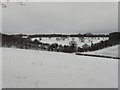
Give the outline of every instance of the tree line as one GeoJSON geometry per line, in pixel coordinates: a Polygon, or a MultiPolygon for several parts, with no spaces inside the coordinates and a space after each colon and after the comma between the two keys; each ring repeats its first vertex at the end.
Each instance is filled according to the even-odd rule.
{"type": "Polygon", "coordinates": [[[99,43],[94,43],[96,44],[91,43],[91,45],[84,44],[82,47],[78,47],[77,43],[75,43],[77,42],[73,40],[69,42],[69,45],[60,45],[57,43],[48,44],[50,43],[43,43],[36,39],[33,41],[32,42],[31,38],[27,37],[29,38],[22,38],[22,35],[12,35],[0,34],[2,37],[2,47],[14,47],[24,49],[30,49],[41,50],[48,51],[63,52],[69,53],[78,52],[94,51],[96,50],[103,49],[103,48],[118,44],[120,44],[120,33],[118,32],[113,32],[115,33],[110,33],[109,35],[109,39],[104,41],[100,41],[99,43]]]}
{"type": "Polygon", "coordinates": [[[76,34],[37,34],[33,35],[21,34],[13,35],[16,36],[20,36],[20,37],[24,36],[28,36],[28,38],[42,37],[108,37],[110,35],[106,34],[97,34],[87,33],[83,34],[80,33],[76,34]]]}

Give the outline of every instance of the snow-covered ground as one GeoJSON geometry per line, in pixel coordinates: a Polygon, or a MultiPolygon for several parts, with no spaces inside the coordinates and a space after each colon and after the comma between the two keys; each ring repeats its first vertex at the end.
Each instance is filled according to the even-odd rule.
{"type": "MultiPolygon", "coordinates": [[[[45,37],[47,38],[43,37],[42,36],[41,40],[38,38],[33,38],[30,40],[34,41],[36,39],[40,41],[40,42],[52,44],[54,43],[58,43],[60,46],[60,44],[63,45],[69,45],[69,42],[72,41],[73,37],[65,38],[63,38],[59,37],[51,38],[45,37]],[[56,40],[56,38],[60,39],[58,40],[56,40]],[[66,40],[63,40],[64,39],[66,40]]],[[[94,44],[99,42],[103,40],[103,41],[108,40],[108,37],[98,37],[94,38],[86,37],[83,38],[85,39],[76,37],[75,36],[74,41],[76,41],[79,47],[81,47],[85,44],[91,45],[92,42],[94,44]]]]}
{"type": "Polygon", "coordinates": [[[114,59],[110,59],[94,57],[80,56],[75,55],[71,54],[60,53],[43,51],[24,50],[22,49],[2,48],[2,52],[3,68],[3,88],[117,88],[118,86],[118,60],[114,59]]]}
{"type": "Polygon", "coordinates": [[[114,46],[106,48],[100,50],[89,52],[83,52],[83,54],[87,54],[100,55],[107,56],[120,57],[120,53],[118,53],[118,47],[120,47],[120,45],[115,45],[117,46],[114,46]]]}
{"type": "Polygon", "coordinates": [[[2,89],[2,48],[0,48],[0,89],[2,89]]]}

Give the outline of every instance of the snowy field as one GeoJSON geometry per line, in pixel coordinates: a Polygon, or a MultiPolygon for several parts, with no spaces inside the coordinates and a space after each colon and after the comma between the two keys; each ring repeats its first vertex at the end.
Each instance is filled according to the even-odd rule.
{"type": "Polygon", "coordinates": [[[118,49],[120,46],[120,45],[115,45],[117,46],[114,46],[106,48],[100,50],[89,52],[85,52],[82,54],[87,54],[100,55],[107,56],[120,57],[120,53],[118,53],[118,49]]]}
{"type": "Polygon", "coordinates": [[[91,45],[92,42],[94,44],[99,42],[103,40],[103,41],[108,40],[108,37],[99,37],[93,38],[87,37],[81,38],[75,37],[76,38],[71,37],[67,38],[56,37],[58,38],[54,37],[56,38],[51,38],[45,37],[47,38],[43,37],[42,36],[41,40],[38,38],[33,38],[30,40],[34,41],[36,39],[40,41],[40,42],[52,44],[54,43],[58,43],[60,46],[60,44],[63,45],[69,45],[69,42],[73,40],[72,39],[74,39],[74,41],[76,41],[79,47],[81,47],[85,44],[91,45]],[[57,41],[57,39],[58,39],[58,40],[57,41]]]}
{"type": "Polygon", "coordinates": [[[0,89],[2,89],[2,48],[0,48],[0,89]]]}
{"type": "Polygon", "coordinates": [[[19,49],[6,48],[2,48],[2,52],[3,56],[2,60],[3,66],[3,88],[117,88],[118,86],[118,60],[114,59],[110,59],[94,57],[80,56],[79,56],[72,54],[58,53],[54,52],[40,51],[27,50],[19,49]]]}

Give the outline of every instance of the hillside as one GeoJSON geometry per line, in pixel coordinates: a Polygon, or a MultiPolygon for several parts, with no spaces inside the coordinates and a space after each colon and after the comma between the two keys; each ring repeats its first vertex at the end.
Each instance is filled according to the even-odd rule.
{"type": "Polygon", "coordinates": [[[118,60],[112,59],[108,59],[93,57],[82,56],[78,56],[71,54],[60,53],[43,51],[24,50],[22,49],[3,48],[2,51],[3,55],[3,78],[2,76],[3,82],[3,88],[117,88],[118,86],[118,60]]]}
{"type": "Polygon", "coordinates": [[[82,54],[87,54],[100,55],[107,56],[120,57],[120,53],[118,53],[118,49],[120,46],[120,45],[116,45],[111,47],[110,47],[99,50],[90,52],[85,52],[82,54]]]}
{"type": "Polygon", "coordinates": [[[80,47],[81,47],[85,44],[87,44],[91,46],[91,43],[95,44],[96,43],[100,43],[98,42],[108,40],[108,37],[93,37],[95,38],[91,37],[86,37],[82,38],[74,37],[70,37],[66,38],[58,37],[48,38],[50,37],[46,38],[48,37],[45,38],[46,37],[41,38],[41,40],[38,39],[40,38],[33,38],[30,40],[34,41],[36,39],[43,43],[50,43],[48,44],[58,43],[60,46],[60,44],[63,45],[69,45],[69,42],[72,41],[73,38],[75,42],[76,40],[77,45],[80,47]]]}
{"type": "Polygon", "coordinates": [[[2,87],[2,48],[0,48],[0,90],[2,87]]]}

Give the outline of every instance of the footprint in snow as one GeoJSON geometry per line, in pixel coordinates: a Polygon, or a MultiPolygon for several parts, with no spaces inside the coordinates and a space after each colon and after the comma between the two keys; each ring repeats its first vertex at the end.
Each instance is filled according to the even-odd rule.
{"type": "Polygon", "coordinates": [[[35,88],[39,88],[39,82],[41,81],[37,81],[34,83],[35,87],[35,88]]]}
{"type": "Polygon", "coordinates": [[[40,66],[43,66],[43,62],[42,63],[41,61],[40,66]]]}
{"type": "Polygon", "coordinates": [[[19,76],[15,77],[18,79],[27,79],[27,76],[19,76]]]}

